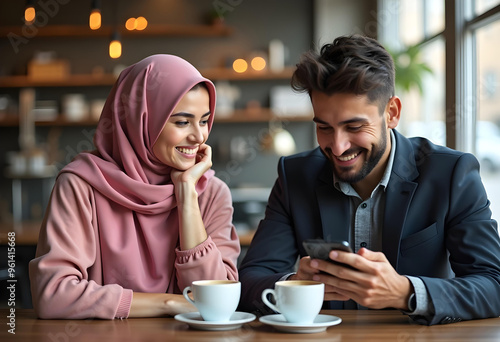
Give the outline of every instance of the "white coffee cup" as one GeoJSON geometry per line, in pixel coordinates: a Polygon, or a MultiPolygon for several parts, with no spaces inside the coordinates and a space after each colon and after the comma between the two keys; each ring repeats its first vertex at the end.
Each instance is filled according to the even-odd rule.
{"type": "Polygon", "coordinates": [[[265,304],[275,311],[281,313],[289,323],[302,324],[311,324],[319,313],[322,307],[324,296],[324,284],[319,282],[299,280],[276,281],[274,289],[265,289],[262,293],[262,299],[265,304]],[[270,302],[267,297],[270,293],[277,305],[270,302]]]}
{"type": "Polygon", "coordinates": [[[239,281],[227,280],[201,280],[199,281],[193,281],[191,285],[186,287],[183,291],[184,297],[197,308],[200,314],[205,321],[218,321],[222,322],[229,321],[233,313],[234,314],[239,303],[241,291],[241,284],[239,281]],[[189,297],[189,292],[192,292],[194,300],[189,297]]]}

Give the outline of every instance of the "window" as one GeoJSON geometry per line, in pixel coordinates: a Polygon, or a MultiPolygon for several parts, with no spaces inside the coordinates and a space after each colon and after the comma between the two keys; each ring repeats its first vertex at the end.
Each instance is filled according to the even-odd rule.
{"type": "Polygon", "coordinates": [[[500,0],[475,0],[475,13],[476,15],[480,15],[489,10],[500,4],[500,0]]]}
{"type": "Polygon", "coordinates": [[[379,0],[379,41],[392,50],[401,51],[415,45],[419,46],[421,54],[417,62],[423,62],[432,69],[432,74],[422,75],[422,92],[416,86],[409,91],[398,91],[403,103],[403,111],[399,130],[407,136],[424,136],[437,143],[475,154],[481,165],[481,175],[489,197],[494,218],[500,221],[500,61],[498,57],[500,53],[500,46],[497,42],[500,35],[500,0],[379,0]]]}
{"type": "Polygon", "coordinates": [[[495,218],[500,219],[500,65],[498,57],[500,50],[500,45],[491,43],[497,41],[500,36],[500,20],[498,20],[480,28],[475,32],[476,42],[477,78],[477,89],[478,97],[475,154],[478,158],[481,164],[482,177],[492,204],[492,208],[495,218]]]}
{"type": "Polygon", "coordinates": [[[423,136],[438,144],[446,144],[445,85],[445,42],[443,38],[443,33],[445,20],[444,11],[444,0],[426,0],[422,1],[406,0],[386,0],[381,1],[383,8],[381,12],[385,17],[386,22],[380,25],[382,16],[379,20],[379,40],[393,53],[397,69],[406,67],[410,70],[418,70],[420,72],[404,73],[409,76],[402,79],[402,73],[396,73],[396,93],[403,101],[403,110],[398,130],[406,136],[423,136]],[[431,69],[430,73],[424,70],[410,67],[411,63],[418,63],[431,69]],[[407,52],[414,46],[418,50],[418,55],[410,59],[407,52]],[[413,80],[421,79],[421,87],[413,80]],[[409,89],[401,85],[403,84],[410,85],[409,89]],[[387,14],[392,17],[387,19],[387,14]]]}
{"type": "Polygon", "coordinates": [[[399,24],[399,30],[398,30],[402,43],[407,46],[413,45],[422,42],[427,38],[443,32],[445,24],[444,9],[444,0],[426,0],[422,1],[408,0],[400,0],[397,6],[399,7],[399,15],[397,20],[399,24]]]}

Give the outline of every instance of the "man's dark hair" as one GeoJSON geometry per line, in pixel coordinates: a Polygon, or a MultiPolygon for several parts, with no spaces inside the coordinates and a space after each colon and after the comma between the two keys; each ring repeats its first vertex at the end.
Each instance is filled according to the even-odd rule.
{"type": "Polygon", "coordinates": [[[310,96],[313,91],[332,95],[336,93],[350,93],[358,95],[366,95],[371,103],[378,103],[380,115],[382,114],[389,99],[394,96],[395,80],[395,69],[393,59],[386,49],[374,39],[360,35],[338,37],[332,43],[324,45],[321,49],[319,54],[312,50],[303,54],[292,77],[291,85],[294,90],[303,92],[307,91],[310,96]]]}

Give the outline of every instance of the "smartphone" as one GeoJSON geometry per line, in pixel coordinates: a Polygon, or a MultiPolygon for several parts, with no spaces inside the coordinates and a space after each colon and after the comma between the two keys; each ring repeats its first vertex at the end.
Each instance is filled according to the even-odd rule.
{"type": "Polygon", "coordinates": [[[321,239],[309,239],[304,241],[303,240],[303,245],[308,255],[313,259],[319,259],[324,260],[351,268],[352,267],[339,263],[335,262],[329,258],[329,252],[332,250],[339,250],[352,253],[352,249],[347,241],[341,241],[327,242],[321,239]]]}

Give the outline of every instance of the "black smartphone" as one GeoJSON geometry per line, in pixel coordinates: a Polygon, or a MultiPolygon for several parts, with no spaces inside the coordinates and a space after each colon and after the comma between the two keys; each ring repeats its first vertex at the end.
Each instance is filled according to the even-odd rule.
{"type": "Polygon", "coordinates": [[[313,259],[319,259],[324,260],[351,268],[352,267],[339,263],[335,262],[329,258],[329,252],[332,250],[339,250],[348,252],[352,253],[352,249],[347,241],[339,241],[327,242],[321,239],[309,239],[303,241],[303,245],[308,255],[313,259]]]}

